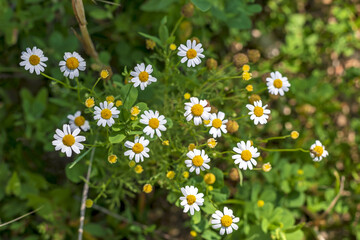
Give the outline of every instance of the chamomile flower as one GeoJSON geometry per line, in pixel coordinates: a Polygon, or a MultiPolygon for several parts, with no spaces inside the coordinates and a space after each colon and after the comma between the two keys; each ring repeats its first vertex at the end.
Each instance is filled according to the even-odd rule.
{"type": "Polygon", "coordinates": [[[238,227],[236,223],[238,223],[240,219],[239,218],[234,216],[232,210],[226,207],[224,207],[223,212],[222,212],[218,210],[213,214],[212,213],[212,218],[211,223],[213,228],[216,229],[220,228],[220,235],[228,234],[232,233],[233,231],[238,229],[238,227]]]}
{"type": "Polygon", "coordinates": [[[154,111],[150,110],[148,111],[144,111],[144,114],[141,115],[140,123],[147,125],[143,130],[143,131],[146,135],[150,135],[150,136],[152,139],[156,131],[156,133],[158,137],[161,137],[161,131],[165,131],[166,129],[167,128],[163,125],[167,123],[167,121],[163,115],[159,115],[159,113],[158,111],[154,111]]]}
{"type": "Polygon", "coordinates": [[[136,71],[133,71],[129,74],[134,77],[130,81],[134,83],[134,87],[136,87],[140,86],[140,89],[143,90],[149,85],[153,82],[156,82],[157,80],[156,78],[150,75],[153,71],[152,65],[149,64],[146,68],[144,63],[140,63],[142,64],[137,64],[137,66],[133,69],[136,71]]]}
{"type": "Polygon", "coordinates": [[[328,151],[325,150],[325,146],[318,140],[316,140],[314,144],[310,146],[310,154],[313,159],[313,161],[321,161],[323,157],[324,158],[328,156],[328,151]]]}
{"type": "Polygon", "coordinates": [[[84,59],[76,52],[71,53],[69,52],[65,52],[64,56],[64,60],[66,61],[60,61],[59,65],[60,67],[61,72],[63,72],[64,76],[69,78],[72,79],[79,76],[79,70],[83,72],[86,68],[86,63],[84,59]]]}
{"type": "Polygon", "coordinates": [[[125,145],[125,147],[132,149],[127,151],[123,154],[126,156],[129,156],[130,161],[131,160],[135,157],[135,162],[137,163],[141,161],[142,162],[144,161],[144,157],[147,158],[149,158],[148,152],[150,151],[148,147],[147,149],[147,145],[149,144],[149,140],[148,140],[143,137],[135,137],[135,141],[134,142],[126,141],[124,145],[125,145]]]}
{"type": "Polygon", "coordinates": [[[227,119],[225,120],[224,121],[225,115],[223,112],[219,111],[216,115],[216,113],[211,114],[210,117],[210,123],[207,125],[206,126],[211,128],[209,132],[209,133],[213,135],[214,138],[221,137],[221,132],[226,133],[227,133],[226,124],[228,121],[227,119]]]}
{"type": "Polygon", "coordinates": [[[94,120],[98,120],[97,124],[98,126],[102,125],[104,128],[106,125],[107,124],[110,128],[115,122],[114,118],[118,118],[120,111],[115,107],[113,102],[109,103],[106,101],[105,100],[102,104],[100,101],[100,107],[96,106],[95,106],[94,110],[95,108],[94,115],[95,113],[94,120]]]}
{"type": "Polygon", "coordinates": [[[206,155],[204,150],[193,149],[195,150],[190,151],[187,153],[187,157],[191,159],[185,160],[186,167],[190,168],[189,171],[192,172],[195,170],[196,174],[198,175],[200,174],[200,170],[205,171],[205,169],[210,169],[210,167],[208,164],[210,161],[210,159],[207,154],[206,155]]]}
{"type": "Polygon", "coordinates": [[[191,121],[194,117],[194,124],[199,126],[202,122],[202,120],[209,120],[211,107],[207,106],[208,104],[206,100],[200,100],[196,97],[191,97],[189,102],[185,103],[185,108],[186,112],[184,113],[184,117],[185,115],[187,121],[191,121]]]}
{"type": "Polygon", "coordinates": [[[178,47],[178,51],[179,50],[177,54],[182,57],[181,62],[182,63],[186,62],[187,60],[187,67],[195,67],[195,66],[200,64],[201,63],[201,59],[199,58],[203,58],[205,57],[202,53],[204,50],[201,43],[197,44],[196,41],[197,40],[190,41],[192,40],[187,40],[186,46],[182,44],[178,47]]]}
{"type": "Polygon", "coordinates": [[[21,59],[24,60],[20,62],[20,66],[24,66],[25,70],[29,70],[30,74],[34,72],[38,75],[45,70],[44,67],[48,66],[43,62],[47,62],[48,58],[44,56],[43,51],[35,46],[32,48],[34,49],[26,48],[26,51],[23,51],[21,55],[21,59]]]}
{"type": "Polygon", "coordinates": [[[203,200],[204,194],[202,193],[198,193],[198,188],[197,188],[193,186],[185,186],[185,188],[181,188],[181,191],[183,195],[184,196],[180,197],[181,202],[180,205],[183,206],[184,206],[184,213],[188,212],[190,209],[190,214],[193,215],[194,215],[195,210],[198,211],[200,211],[200,207],[198,206],[202,206],[204,202],[204,198],[203,200]]]}
{"type": "Polygon", "coordinates": [[[262,106],[262,102],[260,99],[259,101],[255,101],[253,105],[251,104],[247,104],[246,107],[251,111],[247,114],[251,115],[249,119],[254,120],[254,124],[257,125],[258,123],[262,124],[266,124],[269,117],[270,111],[270,110],[265,108],[267,108],[267,105],[262,106]]]}
{"type": "Polygon", "coordinates": [[[79,128],[84,131],[88,131],[90,128],[89,122],[81,115],[81,111],[77,111],[74,115],[68,115],[67,118],[69,119],[69,123],[72,131],[76,129],[77,128],[79,128]]]}
{"type": "Polygon", "coordinates": [[[234,151],[239,154],[237,154],[232,156],[232,159],[236,160],[234,162],[235,164],[239,164],[239,169],[241,169],[246,170],[248,167],[251,171],[254,168],[252,167],[257,165],[257,161],[253,158],[256,158],[260,156],[260,154],[258,151],[258,149],[252,146],[251,141],[247,141],[247,142],[242,141],[238,143],[237,142],[237,147],[234,147],[233,150],[234,151]]]}
{"type": "Polygon", "coordinates": [[[289,87],[292,85],[289,82],[287,77],[282,77],[282,75],[280,72],[276,71],[277,72],[272,72],[270,73],[270,77],[266,78],[268,89],[270,94],[276,95],[280,94],[282,96],[285,94],[283,93],[289,91],[289,87]]]}
{"type": "Polygon", "coordinates": [[[77,135],[81,132],[79,128],[77,128],[72,132],[70,128],[70,125],[64,123],[62,132],[60,129],[56,129],[56,132],[53,137],[56,140],[52,141],[52,145],[54,145],[56,151],[61,150],[61,152],[66,153],[66,157],[71,157],[73,151],[74,152],[79,155],[80,151],[85,147],[79,142],[83,142],[87,139],[83,136],[79,136],[77,135]]]}

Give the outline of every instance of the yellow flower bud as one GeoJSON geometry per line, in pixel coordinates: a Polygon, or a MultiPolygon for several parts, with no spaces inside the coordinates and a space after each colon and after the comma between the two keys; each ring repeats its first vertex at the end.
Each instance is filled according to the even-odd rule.
{"type": "Polygon", "coordinates": [[[189,93],[185,93],[184,95],[184,99],[188,100],[189,98],[190,100],[191,95],[189,93]]]}
{"type": "Polygon", "coordinates": [[[106,97],[106,101],[109,103],[116,101],[115,100],[114,96],[111,95],[106,97]]]}
{"type": "Polygon", "coordinates": [[[149,39],[146,39],[146,48],[150,50],[153,50],[155,48],[156,44],[153,40],[149,39]]]}
{"type": "Polygon", "coordinates": [[[191,143],[190,145],[189,143],[188,150],[190,151],[194,150],[196,146],[195,144],[191,143]]]}
{"type": "Polygon", "coordinates": [[[162,142],[162,145],[167,146],[169,146],[169,140],[166,140],[162,142]]]}
{"type": "Polygon", "coordinates": [[[242,79],[246,81],[250,80],[252,78],[252,74],[248,72],[243,72],[242,75],[242,79]]]}
{"type": "Polygon", "coordinates": [[[269,162],[264,164],[263,163],[262,170],[265,172],[269,172],[272,168],[271,164],[269,162]]]}
{"type": "Polygon", "coordinates": [[[262,200],[258,200],[257,202],[257,206],[260,208],[264,206],[265,202],[262,200]]]}
{"type": "Polygon", "coordinates": [[[167,178],[169,179],[173,179],[175,176],[175,172],[173,171],[168,171],[166,175],[167,178]]]}
{"type": "Polygon", "coordinates": [[[173,51],[176,50],[176,45],[174,44],[170,44],[169,48],[171,48],[169,49],[173,51]]]}
{"type": "Polygon", "coordinates": [[[191,233],[190,234],[192,237],[196,237],[197,235],[197,233],[193,230],[189,232],[191,233]]]}
{"type": "Polygon", "coordinates": [[[120,100],[117,100],[115,103],[116,107],[122,106],[123,104],[124,103],[120,100]]]}
{"type": "Polygon", "coordinates": [[[117,157],[117,156],[113,154],[113,155],[108,156],[108,162],[112,164],[116,163],[118,158],[117,157]]]}
{"type": "Polygon", "coordinates": [[[301,169],[300,168],[297,172],[298,175],[303,175],[304,173],[305,172],[301,169]]]}
{"type": "Polygon", "coordinates": [[[153,188],[151,184],[145,184],[143,187],[143,192],[147,193],[147,194],[152,192],[153,188]]]}
{"type": "Polygon", "coordinates": [[[205,173],[204,179],[205,183],[210,185],[214,183],[215,183],[216,179],[215,175],[212,173],[207,173],[206,175],[205,173]]]}
{"type": "Polygon", "coordinates": [[[129,163],[129,167],[131,167],[131,168],[135,166],[136,165],[135,161],[131,160],[129,163]]]}
{"type": "Polygon", "coordinates": [[[182,175],[183,175],[183,177],[187,179],[189,176],[189,172],[188,171],[184,171],[182,175]]]}
{"type": "Polygon", "coordinates": [[[213,138],[211,138],[207,140],[207,145],[211,148],[215,148],[216,144],[217,146],[217,141],[213,138]]]}
{"type": "Polygon", "coordinates": [[[90,97],[86,99],[85,104],[86,107],[91,108],[95,105],[95,102],[93,97],[90,97]]]}
{"type": "Polygon", "coordinates": [[[248,85],[247,84],[246,89],[248,92],[252,92],[253,90],[253,86],[252,85],[248,85]]]}
{"type": "Polygon", "coordinates": [[[141,111],[138,106],[133,106],[135,107],[132,107],[130,111],[132,116],[137,116],[141,111]]]}
{"type": "Polygon", "coordinates": [[[295,131],[292,131],[291,134],[291,138],[293,139],[297,139],[299,136],[299,132],[295,131]]]}
{"type": "Polygon", "coordinates": [[[252,94],[249,98],[249,102],[252,104],[254,104],[255,101],[257,101],[261,100],[261,97],[260,96],[256,94],[252,94]]]}
{"type": "Polygon", "coordinates": [[[249,72],[250,70],[250,66],[246,64],[244,66],[243,64],[242,70],[245,72],[249,72]]]}
{"type": "Polygon", "coordinates": [[[85,204],[85,205],[87,208],[91,208],[93,205],[93,200],[89,199],[86,199],[85,204]]]}
{"type": "Polygon", "coordinates": [[[137,174],[141,174],[143,171],[143,167],[141,165],[137,165],[136,164],[135,171],[137,174]]]}

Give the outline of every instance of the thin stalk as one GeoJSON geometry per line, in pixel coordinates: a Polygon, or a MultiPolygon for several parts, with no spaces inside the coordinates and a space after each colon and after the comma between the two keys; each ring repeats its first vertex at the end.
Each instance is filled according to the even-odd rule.
{"type": "Polygon", "coordinates": [[[270,149],[259,146],[256,146],[259,148],[265,151],[274,152],[292,152],[301,151],[307,153],[311,152],[308,150],[303,149],[303,148],[287,149],[270,149]]]}

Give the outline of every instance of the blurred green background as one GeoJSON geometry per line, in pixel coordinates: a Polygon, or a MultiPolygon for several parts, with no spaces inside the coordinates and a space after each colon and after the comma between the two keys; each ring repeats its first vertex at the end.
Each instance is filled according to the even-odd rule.
{"type": "MultiPolygon", "coordinates": [[[[360,2],[356,0],[274,0],[262,1],[240,0],[194,0],[195,7],[193,16],[183,20],[176,33],[175,44],[179,45],[192,37],[199,37],[210,57],[215,58],[220,64],[231,61],[234,54],[257,48],[261,54],[254,77],[276,69],[288,77],[292,85],[290,93],[272,104],[274,120],[267,131],[269,136],[285,135],[292,130],[300,131],[300,138],[294,143],[283,142],[273,146],[277,148],[302,147],[307,148],[318,138],[325,145],[330,157],[315,165],[308,156],[296,154],[262,156],[266,162],[270,159],[273,165],[272,174],[264,175],[267,185],[262,187],[250,173],[248,183],[243,188],[244,195],[237,193],[232,198],[249,199],[266,188],[272,190],[264,197],[278,206],[284,206],[283,219],[290,213],[290,221],[307,223],[292,239],[360,239],[359,135],[360,123],[359,113],[360,95],[360,2]],[[329,215],[322,219],[317,219],[326,209],[339,190],[339,176],[345,176],[345,196],[341,197],[329,215]]],[[[0,239],[75,239],[78,226],[79,206],[83,183],[81,177],[87,166],[79,167],[75,173],[67,173],[64,168],[71,160],[61,157],[53,149],[51,142],[54,129],[65,122],[69,109],[74,110],[71,101],[66,101],[70,95],[42,77],[31,75],[19,66],[21,52],[27,47],[38,46],[49,57],[47,74],[60,78],[61,74],[57,66],[65,51],[79,51],[87,60],[88,69],[97,70],[96,61],[87,56],[73,31],[79,31],[70,1],[15,0],[11,1],[3,0],[0,4],[0,182],[0,224],[9,221],[38,207],[44,206],[39,212],[0,229],[0,239]]],[[[89,31],[102,63],[111,66],[117,80],[123,81],[121,73],[126,65],[128,70],[151,54],[139,32],[157,36],[161,20],[167,15],[167,24],[171,30],[181,15],[182,6],[190,1],[174,0],[91,1],[84,1],[89,31]]],[[[133,194],[132,198],[124,199],[120,209],[116,209],[114,202],[105,202],[114,211],[140,225],[108,217],[95,210],[89,211],[85,228],[85,239],[162,239],[162,235],[154,232],[155,228],[169,235],[171,239],[190,239],[191,225],[185,223],[181,210],[166,202],[166,191],[159,190],[150,198],[146,199],[142,193],[133,194]]],[[[252,227],[240,231],[236,236],[248,239],[267,239],[252,218],[246,219],[252,227]]],[[[83,74],[84,78],[96,80],[97,76],[88,71],[83,74]]],[[[248,208],[249,214],[259,214],[251,208],[250,199],[248,208]]]]}

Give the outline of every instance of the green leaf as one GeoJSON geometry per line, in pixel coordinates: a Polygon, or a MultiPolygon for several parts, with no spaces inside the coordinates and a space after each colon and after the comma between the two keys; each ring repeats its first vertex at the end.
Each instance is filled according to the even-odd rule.
{"type": "Polygon", "coordinates": [[[89,15],[95,19],[100,20],[107,19],[107,18],[111,19],[113,17],[111,12],[109,11],[98,8],[94,9],[90,11],[89,10],[89,15]]]}
{"type": "Polygon", "coordinates": [[[166,11],[168,10],[170,5],[179,0],[149,0],[147,1],[139,7],[142,11],[151,12],[162,11],[166,11]]]}
{"type": "Polygon", "coordinates": [[[207,0],[192,0],[192,3],[197,7],[203,12],[208,11],[211,7],[211,2],[207,0]]]}
{"type": "Polygon", "coordinates": [[[174,204],[179,198],[177,194],[173,192],[172,192],[168,194],[167,197],[167,201],[172,204],[174,204]]]}
{"type": "Polygon", "coordinates": [[[69,169],[73,168],[77,163],[89,153],[89,152],[93,149],[91,148],[89,149],[85,152],[78,156],[73,163],[70,164],[69,169]]]}
{"type": "Polygon", "coordinates": [[[166,118],[167,123],[166,123],[169,129],[173,127],[173,123],[172,119],[168,118],[166,118]]]}
{"type": "Polygon", "coordinates": [[[162,45],[166,45],[167,39],[169,38],[169,34],[168,29],[165,25],[161,25],[159,29],[159,36],[162,43],[162,45]]]}
{"type": "Polygon", "coordinates": [[[110,143],[114,144],[119,143],[120,143],[127,137],[123,134],[118,134],[114,136],[109,136],[109,139],[110,143]]]}
{"type": "Polygon", "coordinates": [[[301,229],[305,224],[304,222],[302,223],[301,223],[293,227],[288,228],[283,230],[285,234],[286,233],[292,233],[301,229]]]}
{"type": "Polygon", "coordinates": [[[200,211],[195,211],[195,212],[192,218],[194,224],[198,224],[201,220],[201,215],[200,211]]]}
{"type": "Polygon", "coordinates": [[[138,90],[131,84],[126,84],[121,90],[121,95],[124,100],[124,106],[126,109],[130,109],[135,103],[137,99],[138,95],[138,90]]]}
{"type": "Polygon", "coordinates": [[[157,45],[162,46],[161,40],[158,38],[154,36],[149,35],[141,32],[137,32],[140,33],[138,34],[146,38],[154,41],[157,45]]]}
{"type": "Polygon", "coordinates": [[[78,164],[74,165],[71,169],[70,166],[74,163],[70,163],[66,165],[65,171],[66,175],[69,180],[75,183],[77,183],[81,182],[83,177],[85,174],[87,170],[87,168],[85,164],[78,164]]]}
{"type": "Polygon", "coordinates": [[[206,198],[204,204],[205,205],[201,208],[205,213],[209,214],[212,214],[217,210],[210,201],[210,200],[206,198]]]}
{"type": "Polygon", "coordinates": [[[21,185],[20,180],[18,176],[17,172],[14,172],[9,180],[5,190],[7,195],[13,194],[17,196],[19,196],[21,192],[21,185]]]}
{"type": "Polygon", "coordinates": [[[255,14],[253,13],[258,13],[262,11],[262,9],[261,5],[257,4],[250,4],[252,5],[248,5],[246,8],[246,12],[250,15],[255,14]]]}

